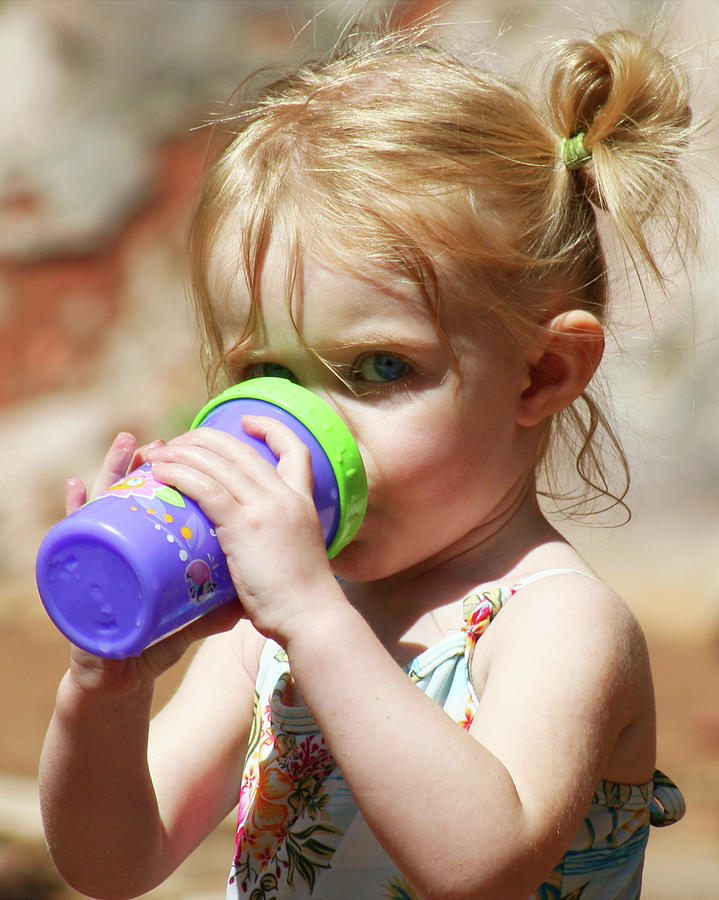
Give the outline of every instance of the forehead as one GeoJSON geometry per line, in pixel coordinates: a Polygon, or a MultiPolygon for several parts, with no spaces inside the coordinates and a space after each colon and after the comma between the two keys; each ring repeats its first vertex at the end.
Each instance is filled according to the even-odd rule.
{"type": "Polygon", "coordinates": [[[299,331],[308,343],[318,349],[331,337],[344,336],[349,340],[373,333],[399,333],[404,329],[431,331],[436,338],[438,328],[434,302],[420,284],[406,272],[363,262],[317,246],[313,252],[300,250],[295,242],[275,233],[250,270],[239,236],[229,220],[220,232],[211,249],[208,264],[208,280],[213,317],[230,343],[246,333],[250,322],[259,339],[268,327],[299,331]]]}

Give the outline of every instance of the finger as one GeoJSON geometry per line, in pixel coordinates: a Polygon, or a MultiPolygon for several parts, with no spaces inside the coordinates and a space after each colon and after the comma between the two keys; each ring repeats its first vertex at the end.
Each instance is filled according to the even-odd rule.
{"type": "Polygon", "coordinates": [[[78,478],[71,478],[66,482],[65,501],[65,506],[66,514],[70,515],[86,503],[87,493],[84,483],[78,478]]]}
{"type": "Polygon", "coordinates": [[[154,449],[164,446],[166,442],[160,439],[158,439],[142,446],[136,449],[128,468],[128,471],[131,471],[147,462],[150,454],[154,449]]]}
{"type": "Polygon", "coordinates": [[[211,462],[204,464],[204,471],[191,456],[189,461],[172,457],[167,459],[152,458],[152,475],[160,483],[170,485],[199,504],[207,516],[213,521],[218,521],[219,517],[229,515],[238,501],[232,488],[225,485],[224,480],[229,481],[231,474],[226,474],[221,471],[221,461],[218,457],[214,466],[211,462]]]}
{"type": "Polygon", "coordinates": [[[93,496],[96,496],[109,488],[124,477],[128,470],[137,446],[137,442],[134,436],[126,432],[121,432],[114,440],[103,461],[100,473],[93,488],[93,496]]]}
{"type": "Polygon", "coordinates": [[[274,461],[270,464],[256,449],[251,443],[228,433],[210,427],[201,427],[181,435],[168,442],[167,447],[171,449],[193,447],[202,448],[218,455],[236,464],[249,465],[257,464],[259,469],[274,469],[274,461]]]}
{"type": "Polygon", "coordinates": [[[148,457],[153,467],[160,463],[177,463],[192,468],[222,483],[239,500],[239,490],[245,498],[245,491],[255,485],[269,489],[276,484],[275,465],[262,456],[249,444],[231,435],[210,429],[198,429],[197,431],[172,440],[167,445],[150,450],[148,457]]]}
{"type": "Polygon", "coordinates": [[[193,644],[214,634],[231,630],[245,614],[244,610],[239,600],[235,599],[218,607],[148,648],[139,660],[141,667],[146,669],[154,679],[176,664],[193,644]]]}
{"type": "Polygon", "coordinates": [[[243,428],[247,434],[263,441],[278,460],[276,469],[286,483],[297,492],[307,496],[312,496],[313,478],[311,454],[305,443],[287,426],[273,418],[257,416],[243,416],[242,421],[243,428]]]}
{"type": "Polygon", "coordinates": [[[189,624],[184,630],[190,643],[203,639],[211,635],[232,630],[239,621],[247,615],[238,597],[233,600],[222,604],[189,624]]]}

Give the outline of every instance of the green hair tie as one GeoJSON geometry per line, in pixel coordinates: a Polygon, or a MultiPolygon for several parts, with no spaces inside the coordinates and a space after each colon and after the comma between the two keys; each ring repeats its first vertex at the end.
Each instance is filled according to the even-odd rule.
{"type": "Polygon", "coordinates": [[[584,145],[585,132],[579,132],[571,138],[562,138],[561,150],[563,162],[567,168],[571,170],[581,168],[591,157],[591,153],[587,151],[584,145]]]}

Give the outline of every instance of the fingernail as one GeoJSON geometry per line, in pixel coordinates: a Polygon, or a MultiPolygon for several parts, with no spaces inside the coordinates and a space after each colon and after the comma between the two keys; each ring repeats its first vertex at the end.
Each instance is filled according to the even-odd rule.
{"type": "Polygon", "coordinates": [[[136,440],[134,436],[128,432],[123,431],[118,433],[114,441],[114,445],[121,448],[125,448],[136,443],[136,440]]]}

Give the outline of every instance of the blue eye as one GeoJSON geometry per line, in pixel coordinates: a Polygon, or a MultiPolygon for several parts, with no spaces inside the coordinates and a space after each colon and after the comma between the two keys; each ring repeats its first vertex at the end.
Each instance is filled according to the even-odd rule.
{"type": "Polygon", "coordinates": [[[271,362],[257,363],[250,366],[246,375],[251,378],[260,377],[272,377],[285,379],[297,384],[298,380],[292,372],[283,365],[271,362]]]}
{"type": "Polygon", "coordinates": [[[399,380],[409,372],[409,365],[399,357],[388,354],[377,353],[379,354],[368,354],[359,361],[355,370],[355,374],[365,381],[374,383],[391,382],[399,380]]]}

